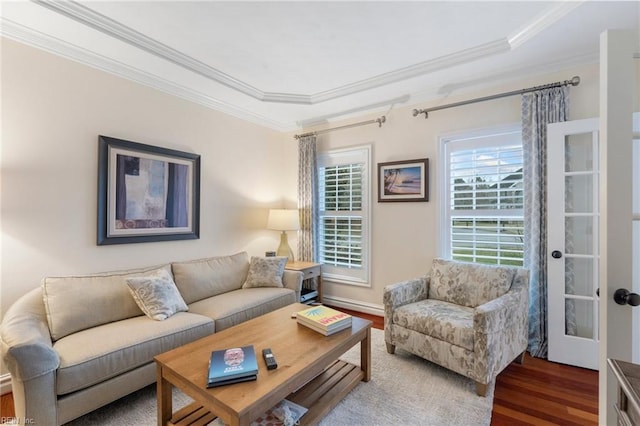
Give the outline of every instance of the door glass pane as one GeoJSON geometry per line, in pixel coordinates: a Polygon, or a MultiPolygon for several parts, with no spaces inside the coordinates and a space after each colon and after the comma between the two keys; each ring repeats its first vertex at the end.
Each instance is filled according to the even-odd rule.
{"type": "Polygon", "coordinates": [[[572,295],[593,296],[593,285],[594,281],[593,272],[593,258],[575,258],[565,257],[565,294],[572,295]]]}
{"type": "Polygon", "coordinates": [[[574,175],[565,177],[565,212],[571,213],[574,212],[589,213],[593,211],[593,175],[588,174],[586,175],[574,175]]]}
{"type": "Polygon", "coordinates": [[[567,135],[565,138],[565,172],[580,171],[593,171],[593,156],[592,133],[583,133],[581,134],[577,134],[567,135]]]}
{"type": "Polygon", "coordinates": [[[589,255],[593,254],[593,216],[581,216],[577,217],[565,217],[565,252],[573,254],[584,254],[589,255]]]}
{"type": "Polygon", "coordinates": [[[587,338],[594,338],[594,312],[593,301],[589,300],[581,300],[565,299],[565,335],[587,338]]]}

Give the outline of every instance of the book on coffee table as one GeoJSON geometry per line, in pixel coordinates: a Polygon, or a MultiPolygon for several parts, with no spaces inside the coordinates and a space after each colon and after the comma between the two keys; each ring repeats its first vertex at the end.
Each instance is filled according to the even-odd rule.
{"type": "Polygon", "coordinates": [[[350,327],[352,320],[352,316],[350,315],[322,305],[319,305],[296,313],[297,322],[318,332],[327,336],[350,327]]]}
{"type": "Polygon", "coordinates": [[[258,367],[253,345],[212,351],[209,362],[207,387],[212,387],[253,380],[257,380],[258,367]]]}

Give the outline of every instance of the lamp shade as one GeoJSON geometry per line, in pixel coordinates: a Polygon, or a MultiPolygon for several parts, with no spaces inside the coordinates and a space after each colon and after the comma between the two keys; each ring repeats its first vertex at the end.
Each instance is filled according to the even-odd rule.
{"type": "Polygon", "coordinates": [[[289,231],[300,229],[299,214],[298,210],[290,209],[270,209],[268,218],[267,229],[283,231],[289,231]]]}

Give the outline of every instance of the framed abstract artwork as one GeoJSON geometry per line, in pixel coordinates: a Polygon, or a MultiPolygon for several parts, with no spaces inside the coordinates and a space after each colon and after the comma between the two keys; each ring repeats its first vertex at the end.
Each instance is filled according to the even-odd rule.
{"type": "Polygon", "coordinates": [[[200,156],[195,154],[128,141],[99,135],[97,245],[103,245],[191,239],[199,239],[200,156]]]}
{"type": "Polygon", "coordinates": [[[428,180],[429,175],[428,168],[428,158],[421,159],[378,163],[378,202],[400,202],[421,201],[426,202],[429,198],[428,193],[429,189],[428,180]]]}

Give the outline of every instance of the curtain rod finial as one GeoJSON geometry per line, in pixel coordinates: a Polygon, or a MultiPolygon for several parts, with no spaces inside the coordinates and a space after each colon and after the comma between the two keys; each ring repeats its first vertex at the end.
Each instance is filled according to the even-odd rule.
{"type": "Polygon", "coordinates": [[[419,109],[421,110],[415,109],[413,111],[413,116],[415,117],[419,115],[424,113],[425,115],[425,119],[429,118],[428,117],[428,111],[427,111],[424,109],[419,109]]]}
{"type": "Polygon", "coordinates": [[[579,76],[575,76],[570,80],[570,84],[574,86],[575,86],[579,85],[580,81],[581,81],[579,76]]]}

